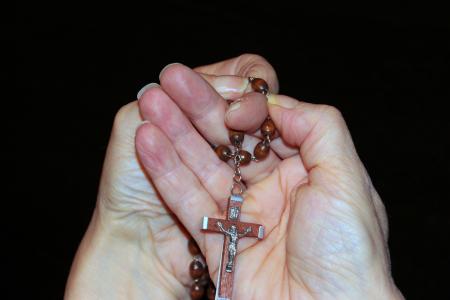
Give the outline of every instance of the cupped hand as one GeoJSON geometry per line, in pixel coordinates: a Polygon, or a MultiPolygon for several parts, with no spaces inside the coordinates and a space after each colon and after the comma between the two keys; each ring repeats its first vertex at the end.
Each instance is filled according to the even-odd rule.
{"type": "MultiPolygon", "coordinates": [[[[387,221],[383,204],[355,150],[350,134],[340,113],[333,107],[309,104],[285,96],[270,94],[268,111],[281,136],[273,141],[271,154],[263,161],[243,167],[242,174],[247,186],[241,220],[266,225],[266,238],[261,241],[242,239],[239,244],[235,276],[234,299],[393,299],[402,297],[391,278],[387,245],[387,221]]],[[[259,119],[262,113],[253,104],[240,106],[231,111],[223,97],[213,89],[211,78],[203,77],[183,65],[178,64],[168,67],[161,75],[161,86],[145,90],[139,102],[141,114],[148,122],[138,128],[136,139],[137,151],[143,166],[167,206],[196,240],[206,258],[212,279],[216,280],[223,237],[219,234],[206,234],[200,231],[202,216],[223,217],[233,173],[232,168],[217,158],[210,145],[229,144],[226,126],[237,120],[229,117],[230,112],[242,118],[251,119],[253,110],[259,119]]],[[[243,148],[251,151],[259,139],[253,121],[240,128],[247,132],[243,148]]]]}
{"type": "MultiPolygon", "coordinates": [[[[183,227],[161,197],[136,155],[135,144],[136,130],[143,122],[136,100],[121,109],[116,116],[104,164],[96,208],[90,224],[76,255],[67,284],[65,299],[189,299],[189,288],[191,281],[188,272],[192,257],[189,253],[187,245],[188,235],[183,227]]],[[[224,96],[230,99],[243,95],[248,89],[247,76],[267,76],[273,84],[277,84],[276,76],[271,66],[261,57],[254,55],[243,55],[236,58],[216,64],[198,68],[202,76],[224,96]]]]}

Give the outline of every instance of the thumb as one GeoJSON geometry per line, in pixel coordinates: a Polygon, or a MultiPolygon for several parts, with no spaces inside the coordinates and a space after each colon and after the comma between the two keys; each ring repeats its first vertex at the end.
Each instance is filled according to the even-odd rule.
{"type": "MultiPolygon", "coordinates": [[[[249,77],[262,78],[268,83],[270,92],[277,93],[279,89],[279,84],[276,72],[269,62],[262,56],[255,54],[242,54],[240,56],[209,65],[197,67],[193,70],[203,74],[201,75],[214,87],[221,87],[225,82],[215,82],[216,76],[231,75],[235,77],[235,80],[231,77],[227,80],[231,80],[230,84],[235,84],[236,89],[243,87],[242,86],[242,81],[239,81],[238,77],[245,78],[249,77]]],[[[248,84],[248,81],[243,83],[248,84]]]]}
{"type": "Polygon", "coordinates": [[[327,186],[339,184],[346,182],[355,184],[360,187],[366,187],[368,178],[364,168],[357,154],[349,131],[341,113],[334,107],[326,105],[320,105],[301,102],[287,96],[271,94],[269,98],[269,112],[282,138],[286,143],[298,148],[304,167],[308,171],[310,183],[327,186]]]}
{"type": "MultiPolygon", "coordinates": [[[[356,152],[350,133],[341,113],[335,107],[300,102],[290,97],[278,95],[269,95],[269,113],[284,141],[298,148],[302,162],[308,173],[308,183],[298,185],[291,193],[292,213],[289,222],[289,233],[287,250],[290,254],[290,268],[305,282],[312,282],[319,278],[326,278],[334,283],[341,282],[342,286],[354,286],[355,282],[351,279],[356,273],[361,278],[381,278],[381,287],[393,285],[389,269],[389,259],[380,219],[385,218],[385,213],[380,199],[374,199],[370,179],[356,152]],[[320,266],[328,266],[321,270],[320,266]],[[337,244],[346,246],[340,248],[337,244]]],[[[384,290],[378,286],[379,292],[384,290]]]]}
{"type": "MultiPolygon", "coordinates": [[[[386,211],[384,205],[372,184],[371,180],[363,164],[359,158],[355,148],[349,131],[342,115],[336,108],[326,105],[319,105],[302,102],[286,96],[271,94],[269,98],[269,112],[282,138],[286,143],[298,148],[299,153],[303,164],[308,173],[309,186],[313,188],[318,187],[323,192],[336,199],[340,199],[370,215],[374,211],[382,230],[383,236],[387,239],[388,232],[386,211]]],[[[304,191],[300,185],[299,192],[304,191]]]]}
{"type": "Polygon", "coordinates": [[[100,211],[111,213],[116,217],[120,217],[133,211],[147,211],[149,201],[156,201],[157,197],[156,192],[146,176],[143,172],[141,166],[136,157],[135,142],[136,129],[142,124],[143,120],[140,114],[137,101],[133,101],[120,109],[115,117],[109,142],[103,166],[102,174],[98,194],[98,200],[102,203],[99,207],[107,209],[100,211]]]}

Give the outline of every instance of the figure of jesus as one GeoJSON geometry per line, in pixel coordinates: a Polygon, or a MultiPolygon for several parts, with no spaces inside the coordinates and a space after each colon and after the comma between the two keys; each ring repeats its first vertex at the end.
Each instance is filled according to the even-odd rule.
{"type": "Polygon", "coordinates": [[[240,233],[237,231],[237,227],[235,225],[231,225],[228,231],[223,226],[221,222],[217,222],[217,226],[219,227],[220,231],[229,237],[230,241],[228,248],[228,261],[226,267],[226,272],[232,272],[233,265],[233,261],[236,255],[237,251],[237,243],[238,239],[243,237],[252,231],[250,227],[246,228],[244,232],[240,233]]]}

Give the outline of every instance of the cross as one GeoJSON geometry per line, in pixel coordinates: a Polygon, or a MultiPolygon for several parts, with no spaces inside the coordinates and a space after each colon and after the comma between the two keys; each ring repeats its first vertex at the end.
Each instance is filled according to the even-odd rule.
{"type": "Polygon", "coordinates": [[[241,222],[239,221],[241,208],[243,201],[243,197],[239,195],[231,195],[228,204],[226,219],[220,219],[205,217],[203,219],[202,229],[206,231],[221,233],[225,235],[220,265],[219,268],[216,293],[215,300],[231,300],[233,288],[233,280],[235,260],[237,252],[237,245],[239,238],[246,237],[253,237],[259,239],[263,239],[264,235],[264,226],[257,224],[241,222]]]}

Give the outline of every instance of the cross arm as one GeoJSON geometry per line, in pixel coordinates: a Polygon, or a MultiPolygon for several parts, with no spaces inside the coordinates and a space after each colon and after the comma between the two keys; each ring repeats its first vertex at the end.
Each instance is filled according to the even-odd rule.
{"type": "Polygon", "coordinates": [[[220,228],[217,224],[220,222],[224,225],[225,225],[227,221],[222,219],[211,218],[207,217],[203,217],[202,228],[202,230],[221,233],[222,232],[220,228]]]}
{"type": "Polygon", "coordinates": [[[204,230],[212,232],[222,233],[222,232],[218,225],[217,226],[218,222],[222,223],[223,227],[227,229],[232,225],[235,225],[237,228],[239,233],[244,233],[248,227],[252,230],[246,234],[245,237],[252,237],[260,239],[264,239],[264,226],[258,224],[250,223],[235,221],[219,219],[215,218],[203,217],[202,228],[204,230]]]}

